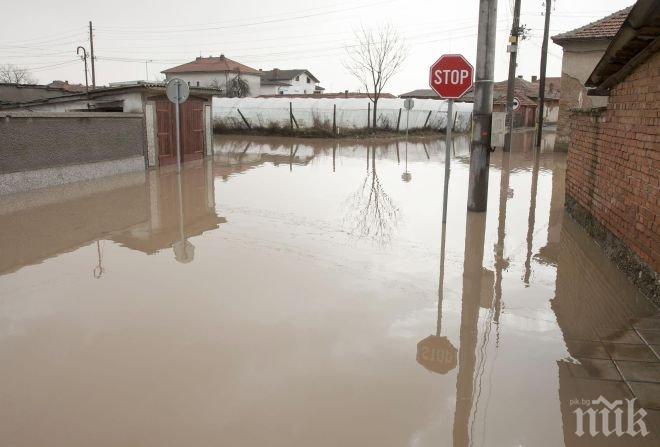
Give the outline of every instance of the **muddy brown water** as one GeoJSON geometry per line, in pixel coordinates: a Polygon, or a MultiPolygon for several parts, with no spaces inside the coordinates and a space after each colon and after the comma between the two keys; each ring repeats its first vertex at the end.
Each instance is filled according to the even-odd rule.
{"type": "MultiPolygon", "coordinates": [[[[356,142],[215,136],[215,156],[185,165],[180,181],[172,168],[125,175],[1,198],[0,206],[0,446],[468,446],[652,445],[658,440],[577,437],[571,399],[604,396],[611,400],[629,396],[624,383],[579,368],[585,345],[616,336],[655,311],[564,211],[565,156],[544,150],[535,156],[527,134],[519,136],[511,156],[492,153],[488,213],[466,213],[469,154],[467,137],[456,136],[452,152],[448,223],[441,223],[445,144],[443,140],[356,142]]],[[[656,433],[657,412],[650,411],[648,426],[656,433]]]]}

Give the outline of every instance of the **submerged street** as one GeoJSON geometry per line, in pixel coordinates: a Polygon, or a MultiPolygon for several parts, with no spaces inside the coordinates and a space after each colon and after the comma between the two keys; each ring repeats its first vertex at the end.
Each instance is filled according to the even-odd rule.
{"type": "Polygon", "coordinates": [[[452,146],[447,225],[442,224],[445,142],[441,137],[375,141],[298,139],[215,135],[215,156],[184,164],[180,182],[173,166],[0,197],[0,438],[6,446],[218,446],[525,446],[658,445],[660,429],[659,373],[660,335],[657,310],[603,254],[602,249],[564,212],[565,154],[551,151],[555,135],[549,131],[540,154],[532,149],[533,132],[516,133],[511,154],[491,153],[487,213],[466,212],[469,159],[469,137],[457,135],[452,146]],[[646,410],[649,436],[632,438],[577,437],[573,399],[633,399],[646,410]]]}

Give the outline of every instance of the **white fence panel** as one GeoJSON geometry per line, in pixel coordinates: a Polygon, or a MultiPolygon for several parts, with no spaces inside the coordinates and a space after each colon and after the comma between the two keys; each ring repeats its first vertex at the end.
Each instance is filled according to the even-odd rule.
{"type": "MultiPolygon", "coordinates": [[[[244,126],[239,110],[252,126],[265,127],[272,123],[277,123],[281,126],[290,126],[289,109],[291,104],[295,118],[299,126],[304,128],[318,126],[332,127],[333,109],[336,104],[336,119],[338,128],[366,128],[370,101],[366,98],[283,98],[213,98],[213,120],[232,126],[244,126]]],[[[426,125],[431,128],[445,130],[447,123],[447,102],[442,100],[416,99],[414,109],[409,112],[409,129],[420,129],[426,125]]],[[[405,130],[407,113],[403,106],[404,99],[381,99],[378,103],[378,127],[396,128],[399,112],[401,110],[400,130],[405,130]]],[[[455,103],[455,132],[465,132],[469,130],[472,111],[472,103],[455,103]]]]}

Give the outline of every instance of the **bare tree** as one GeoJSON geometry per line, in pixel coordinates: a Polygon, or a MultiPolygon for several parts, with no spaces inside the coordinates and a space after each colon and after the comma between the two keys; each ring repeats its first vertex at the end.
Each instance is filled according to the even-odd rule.
{"type": "Polygon", "coordinates": [[[389,81],[401,68],[407,56],[408,51],[403,40],[397,31],[390,25],[385,25],[377,30],[367,29],[363,27],[355,32],[356,44],[346,47],[347,58],[344,62],[345,68],[360,81],[373,105],[373,126],[375,129],[377,122],[377,104],[383,90],[389,81]]]}
{"type": "Polygon", "coordinates": [[[28,69],[16,66],[12,64],[2,64],[0,67],[0,82],[4,83],[27,84],[33,84],[37,82],[28,69]]]}
{"type": "Polygon", "coordinates": [[[250,93],[250,87],[247,81],[240,76],[239,72],[235,77],[229,80],[226,85],[226,95],[229,97],[239,97],[239,98],[248,96],[250,93]]]}

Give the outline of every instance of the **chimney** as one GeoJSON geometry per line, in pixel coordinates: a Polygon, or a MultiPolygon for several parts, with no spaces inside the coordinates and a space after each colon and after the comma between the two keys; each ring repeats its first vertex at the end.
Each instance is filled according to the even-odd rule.
{"type": "Polygon", "coordinates": [[[348,98],[348,95],[349,91],[347,90],[345,90],[344,95],[345,93],[345,98],[348,98]]]}
{"type": "Polygon", "coordinates": [[[518,75],[517,78],[519,79],[523,79],[523,75],[518,75]]]}
{"type": "Polygon", "coordinates": [[[223,54],[221,54],[220,57],[221,60],[224,60],[225,59],[225,55],[223,54]]]}
{"type": "Polygon", "coordinates": [[[531,80],[532,82],[536,82],[538,78],[537,77],[536,75],[532,75],[531,80]]]}

